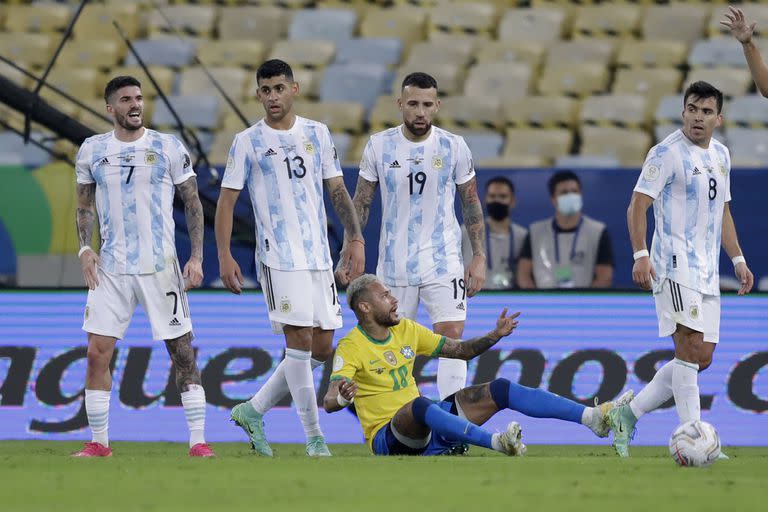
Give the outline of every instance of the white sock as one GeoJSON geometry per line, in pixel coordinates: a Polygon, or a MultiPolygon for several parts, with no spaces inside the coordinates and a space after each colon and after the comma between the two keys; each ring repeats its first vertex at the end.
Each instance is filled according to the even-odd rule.
{"type": "MultiPolygon", "coordinates": [[[[290,391],[285,376],[285,359],[279,363],[279,364],[268,380],[250,400],[252,406],[256,412],[263,415],[277,404],[290,391]]],[[[310,362],[312,371],[325,363],[311,357],[310,362]]]]}
{"type": "Polygon", "coordinates": [[[502,453],[506,453],[502,445],[500,440],[501,434],[499,433],[495,433],[493,434],[492,435],[492,447],[493,449],[502,453]]]}
{"type": "Polygon", "coordinates": [[[594,418],[594,412],[595,408],[591,407],[585,407],[582,416],[581,420],[581,424],[589,427],[594,418]]]}
{"type": "Polygon", "coordinates": [[[437,384],[439,395],[441,400],[462,389],[466,386],[467,368],[467,364],[465,360],[446,358],[439,358],[437,376],[437,384]]]}
{"type": "Polygon", "coordinates": [[[285,377],[298,414],[304,428],[307,438],[322,435],[319,423],[318,412],[312,371],[310,363],[311,352],[287,348],[286,353],[284,371],[285,377]]]}
{"type": "Polygon", "coordinates": [[[92,432],[92,442],[96,442],[106,447],[109,447],[108,430],[109,406],[111,391],[97,390],[93,390],[85,389],[85,401],[87,418],[92,432]]]}
{"type": "Polygon", "coordinates": [[[205,443],[204,434],[206,407],[205,393],[203,387],[199,385],[191,384],[188,391],[181,393],[181,399],[190,433],[190,437],[189,444],[190,448],[197,444],[205,443]]]}
{"type": "Polygon", "coordinates": [[[700,419],[700,400],[698,382],[698,364],[688,362],[675,358],[672,376],[672,389],[679,418],[681,423],[700,419]]]}
{"type": "Polygon", "coordinates": [[[639,419],[643,415],[656,409],[673,396],[672,386],[674,363],[674,359],[661,367],[656,373],[653,378],[634,398],[629,405],[635,417],[639,419]]]}

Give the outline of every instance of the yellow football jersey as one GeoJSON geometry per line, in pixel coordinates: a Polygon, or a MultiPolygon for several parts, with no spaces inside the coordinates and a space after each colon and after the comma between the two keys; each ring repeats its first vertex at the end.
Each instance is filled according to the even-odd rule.
{"type": "Polygon", "coordinates": [[[371,337],[358,325],[340,340],[334,356],[331,380],[351,379],[355,381],[359,388],[355,398],[355,406],[369,448],[377,431],[388,422],[400,408],[420,395],[412,374],[415,355],[436,356],[441,350],[446,338],[408,319],[402,319],[398,325],[389,328],[389,336],[384,340],[377,340],[371,337]]]}

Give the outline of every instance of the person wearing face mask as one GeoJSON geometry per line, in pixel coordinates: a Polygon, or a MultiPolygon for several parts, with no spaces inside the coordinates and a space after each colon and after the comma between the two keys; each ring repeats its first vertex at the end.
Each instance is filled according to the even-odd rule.
{"type": "Polygon", "coordinates": [[[554,217],[532,223],[522,248],[518,264],[517,281],[519,287],[524,289],[579,288],[605,288],[611,286],[613,275],[613,253],[609,236],[605,224],[582,214],[581,184],[577,175],[570,171],[561,171],[554,174],[548,182],[550,197],[556,211],[554,217]]]}
{"type": "MultiPolygon", "coordinates": [[[[515,190],[513,183],[505,177],[497,176],[487,182],[485,188],[485,204],[487,213],[485,242],[488,265],[486,277],[486,289],[511,289],[515,287],[515,273],[517,264],[524,241],[527,237],[528,231],[525,227],[512,221],[511,214],[516,205],[515,190]]],[[[462,224],[462,250],[464,262],[469,262],[472,258],[472,248],[466,227],[462,224]]]]}

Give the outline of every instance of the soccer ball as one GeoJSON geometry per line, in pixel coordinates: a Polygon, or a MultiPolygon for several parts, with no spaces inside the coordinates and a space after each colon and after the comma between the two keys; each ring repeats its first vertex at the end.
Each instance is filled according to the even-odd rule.
{"type": "Polygon", "coordinates": [[[707,467],[717,460],[721,450],[720,440],[716,430],[711,424],[698,420],[682,423],[672,434],[669,441],[669,452],[675,462],[681,466],[707,467]]]}

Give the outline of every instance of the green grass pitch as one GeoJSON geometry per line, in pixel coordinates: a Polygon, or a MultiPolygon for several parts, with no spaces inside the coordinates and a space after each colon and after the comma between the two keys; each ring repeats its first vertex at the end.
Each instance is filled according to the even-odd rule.
{"type": "Polygon", "coordinates": [[[633,447],[631,459],[617,459],[609,446],[530,446],[527,457],[509,458],[477,447],[464,457],[372,457],[363,445],[330,445],[335,457],[320,460],[304,457],[303,445],[273,445],[277,457],[268,460],[251,455],[245,443],[221,443],[213,445],[219,457],[214,460],[189,459],[186,444],[113,442],[114,456],[110,459],[74,459],[67,456],[82,445],[74,442],[0,441],[0,508],[3,512],[62,511],[243,511],[256,512],[276,510],[315,511],[460,512],[521,511],[643,511],[727,511],[764,510],[768,475],[768,448],[726,448],[732,460],[720,461],[707,469],[679,468],[669,458],[666,447],[633,447]]]}

